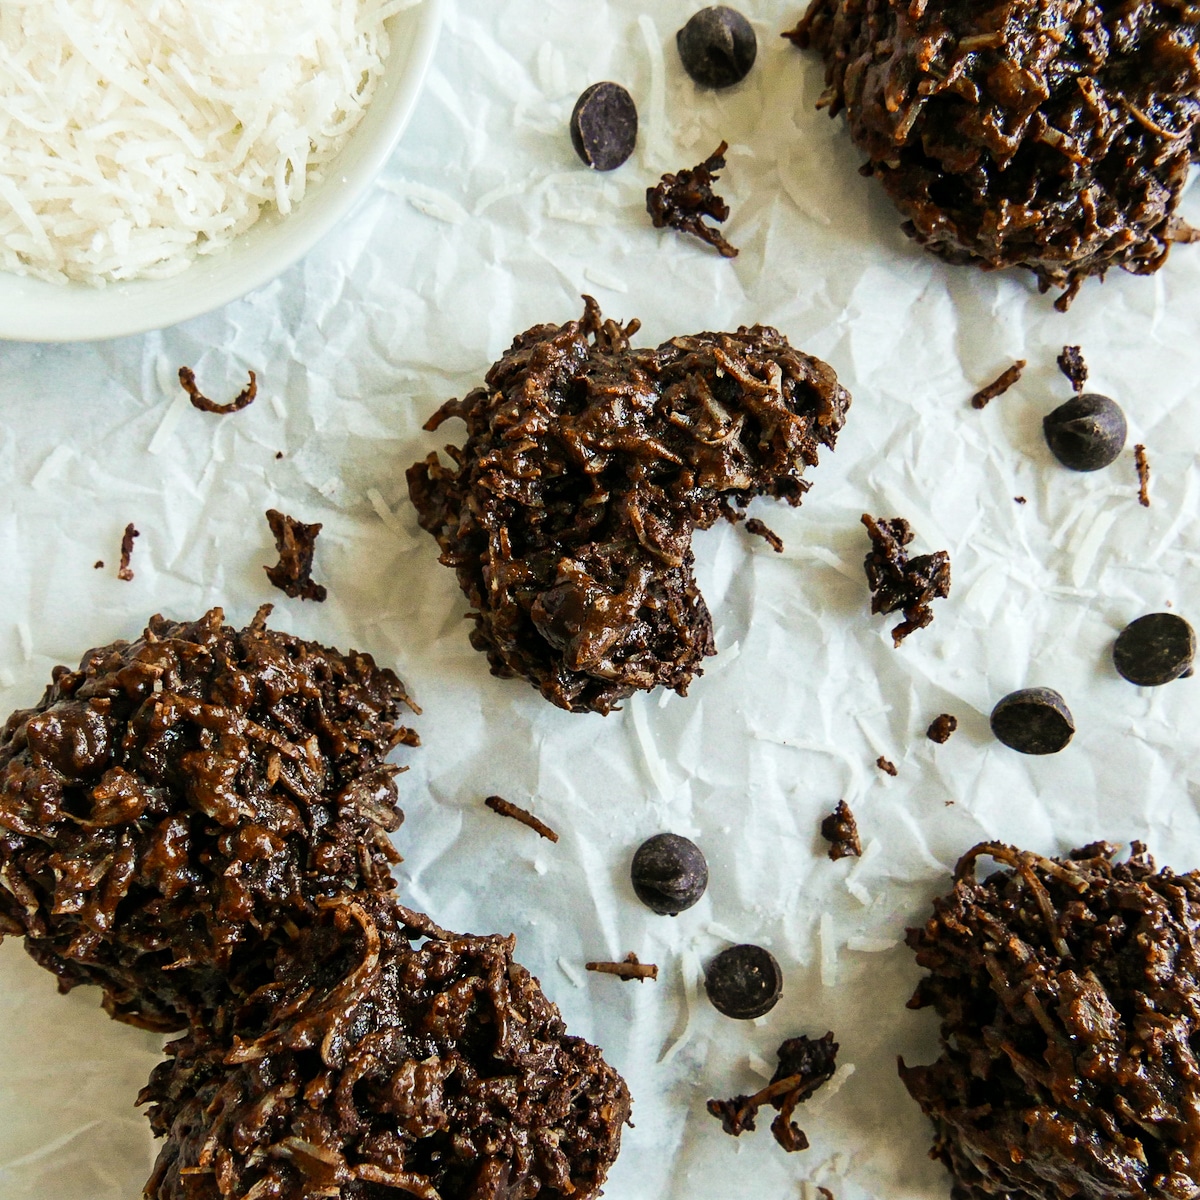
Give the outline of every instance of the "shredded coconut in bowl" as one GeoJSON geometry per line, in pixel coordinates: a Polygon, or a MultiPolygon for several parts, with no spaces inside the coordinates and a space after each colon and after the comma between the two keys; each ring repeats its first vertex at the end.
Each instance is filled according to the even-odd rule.
{"type": "Polygon", "coordinates": [[[0,269],[55,280],[104,281],[173,276],[198,256],[220,250],[270,208],[286,216],[343,146],[371,100],[390,47],[384,21],[415,0],[18,0],[0,0],[0,269]]]}

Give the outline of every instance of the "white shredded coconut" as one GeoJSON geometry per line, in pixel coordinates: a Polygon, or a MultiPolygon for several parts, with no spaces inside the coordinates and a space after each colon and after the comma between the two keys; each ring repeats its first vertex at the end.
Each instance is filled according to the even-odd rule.
{"type": "Polygon", "coordinates": [[[838,1065],[833,1075],[825,1085],[819,1089],[807,1103],[805,1111],[807,1115],[813,1115],[823,1110],[842,1088],[856,1070],[855,1064],[848,1062],[838,1065]]]}
{"type": "Polygon", "coordinates": [[[699,997],[700,983],[703,973],[698,957],[692,951],[684,950],[681,955],[680,962],[684,985],[685,1024],[682,1032],[660,1055],[659,1064],[669,1063],[692,1038],[699,1011],[699,997]]]}
{"type": "Polygon", "coordinates": [[[848,950],[866,953],[878,953],[890,950],[899,944],[899,938],[874,938],[867,936],[852,936],[845,942],[848,950]]]}
{"type": "Polygon", "coordinates": [[[632,722],[637,742],[648,774],[660,796],[667,796],[671,790],[671,781],[663,758],[657,749],[654,734],[650,727],[643,707],[644,697],[639,695],[631,698],[627,705],[627,710],[632,714],[632,722]]]}
{"type": "Polygon", "coordinates": [[[845,877],[845,885],[848,891],[864,906],[869,906],[872,902],[872,896],[865,886],[859,882],[859,876],[863,874],[864,868],[881,852],[881,844],[877,838],[872,838],[868,842],[862,854],[845,877]]]}
{"type": "Polygon", "coordinates": [[[379,185],[381,189],[404,197],[411,206],[419,212],[448,224],[457,225],[466,223],[470,216],[460,203],[444,192],[432,187],[407,181],[384,181],[379,185]]]}
{"type": "Polygon", "coordinates": [[[585,980],[576,965],[565,957],[559,957],[557,961],[559,968],[572,985],[579,989],[585,987],[585,980]]]}
{"type": "Polygon", "coordinates": [[[628,293],[628,287],[624,280],[613,274],[590,266],[585,268],[583,272],[584,278],[598,286],[620,293],[628,293]]]}
{"type": "Polygon", "coordinates": [[[5,0],[0,5],[0,269],[56,280],[104,281],[175,276],[198,255],[213,253],[250,227],[268,206],[287,216],[343,145],[373,96],[389,47],[384,20],[416,0],[204,0],[5,0]]]}
{"type": "Polygon", "coordinates": [[[173,400],[167,402],[166,411],[155,433],[147,446],[147,453],[154,455],[161,454],[169,443],[177,427],[191,406],[191,400],[186,392],[180,391],[173,400]]]}
{"type": "Polygon", "coordinates": [[[747,1063],[750,1070],[755,1074],[766,1080],[770,1080],[773,1076],[774,1072],[774,1068],[764,1059],[756,1053],[752,1052],[748,1054],[747,1063]]]}
{"type": "Polygon", "coordinates": [[[821,915],[818,928],[818,935],[820,954],[820,980],[823,987],[835,987],[837,979],[837,951],[832,916],[827,912],[821,915]]]}
{"type": "Polygon", "coordinates": [[[367,490],[366,496],[376,513],[387,528],[395,534],[407,537],[406,532],[402,524],[377,488],[371,488],[367,490]]]}
{"type": "Polygon", "coordinates": [[[645,112],[646,119],[639,133],[643,165],[658,170],[662,169],[661,164],[668,156],[666,110],[666,69],[661,37],[652,17],[644,13],[637,18],[650,65],[650,86],[645,112]]]}

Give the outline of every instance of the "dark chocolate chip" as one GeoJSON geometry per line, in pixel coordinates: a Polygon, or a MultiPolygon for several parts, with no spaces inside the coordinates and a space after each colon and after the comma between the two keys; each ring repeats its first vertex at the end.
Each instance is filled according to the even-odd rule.
{"type": "Polygon", "coordinates": [[[629,158],[636,145],[638,122],[636,106],[628,91],[616,82],[601,82],[588,87],[578,98],[570,119],[570,134],[576,153],[587,166],[599,171],[608,171],[617,168],[629,158]]]}
{"type": "Polygon", "coordinates": [[[1127,424],[1122,409],[1110,398],[1099,394],[1088,393],[1073,397],[1047,415],[1043,422],[1045,437],[1051,452],[1065,466],[1076,471],[1093,471],[1108,466],[1119,456],[1127,438],[1127,424]]]}
{"type": "Polygon", "coordinates": [[[749,73],[756,59],[757,47],[756,35],[748,20],[739,12],[726,6],[712,6],[700,10],[677,33],[677,44],[684,69],[696,83],[709,88],[724,88],[740,82],[749,73]]]}
{"type": "Polygon", "coordinates": [[[1022,753],[1034,755],[1057,753],[1069,743],[1075,731],[1074,721],[1061,695],[1052,689],[1036,687],[1017,691],[1006,696],[996,705],[991,714],[991,729],[997,739],[1007,746],[1022,753]]]}
{"type": "Polygon", "coordinates": [[[631,881],[638,898],[656,913],[673,916],[693,906],[705,892],[708,881],[708,869],[705,856],[697,845],[687,838],[671,833],[660,833],[645,841],[635,853],[631,867],[631,881]]]}
{"type": "Polygon", "coordinates": [[[774,1007],[782,993],[782,971],[775,957],[764,948],[750,944],[739,944],[727,949],[714,958],[706,970],[705,989],[712,1004],[723,1014],[736,1019],[752,1019],[762,1016],[774,1007]]]}
{"type": "Polygon", "coordinates": [[[1175,614],[1161,612],[1148,614],[1133,621],[1119,634],[1113,648],[1114,667],[1122,677],[1138,686],[1158,686],[1189,675],[1196,652],[1196,636],[1189,622],[1175,614]]]}

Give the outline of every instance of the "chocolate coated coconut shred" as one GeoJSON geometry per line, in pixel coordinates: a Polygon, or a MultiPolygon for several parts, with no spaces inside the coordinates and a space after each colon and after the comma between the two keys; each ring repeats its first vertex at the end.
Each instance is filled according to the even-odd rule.
{"type": "Polygon", "coordinates": [[[110,1015],[147,1028],[176,1029],[258,986],[264,958],[310,916],[318,899],[349,890],[386,891],[397,856],[389,837],[402,821],[388,753],[399,743],[416,745],[416,736],[396,722],[403,708],[412,706],[399,679],[363,653],[346,654],[265,628],[266,605],[247,629],[224,626],[219,607],[188,624],[153,616],[141,638],[88,651],[77,670],[59,667],[38,706],[13,713],[0,735],[0,935],[23,935],[30,955],[58,976],[62,991],[81,983],[99,983],[110,1015]]]}
{"type": "MultiPolygon", "coordinates": [[[[932,599],[948,597],[951,584],[951,567],[948,553],[944,551],[909,558],[906,547],[915,539],[908,522],[902,518],[876,518],[864,513],[861,519],[873,544],[863,563],[872,597],[871,612],[875,614],[903,611],[904,620],[892,629],[893,645],[897,648],[906,637],[931,623],[933,619],[932,599]]],[[[889,770],[882,758],[878,761],[881,769],[889,770]]],[[[895,767],[888,772],[895,775],[895,767]]]]}
{"type": "Polygon", "coordinates": [[[799,505],[821,446],[832,450],[851,400],[828,365],[791,347],[776,330],[763,326],[674,338],[653,349],[633,349],[628,341],[639,325],[603,320],[595,301],[587,297],[583,320],[535,327],[520,335],[487,375],[485,385],[443,405],[425,425],[431,431],[452,417],[467,423],[465,445],[447,448],[449,468],[434,454],[408,470],[408,486],[422,526],[434,536],[473,610],[472,645],[487,654],[494,675],[525,677],[556,705],[574,711],[607,712],[633,692],[665,685],[683,695],[705,656],[714,653],[712,622],[693,575],[692,534],[724,518],[737,521],[753,496],[767,495],[799,505]]]}
{"type": "Polygon", "coordinates": [[[655,228],[672,228],[682,233],[692,234],[715,248],[723,257],[732,258],[738,256],[739,250],[728,242],[718,228],[705,222],[707,216],[720,225],[730,216],[729,206],[712,188],[718,177],[717,173],[725,169],[727,144],[723,140],[711,156],[692,168],[664,174],[657,185],[646,190],[647,209],[655,228]]]}
{"type": "Polygon", "coordinates": [[[1056,859],[998,844],[978,844],[958,862],[951,893],[934,901],[934,913],[923,928],[909,930],[907,940],[926,974],[909,1005],[934,1008],[940,1019],[940,1056],[928,1066],[899,1066],[904,1083],[935,1126],[933,1152],[954,1176],[953,1194],[963,1200],[1018,1197],[1030,1200],[1180,1199],[1197,1195],[1196,1137],[1200,1082],[1195,1053],[1200,1031],[1200,876],[1158,869],[1136,841],[1126,862],[1115,862],[1115,847],[1099,841],[1056,859]],[[977,863],[989,857],[1002,868],[978,880],[977,863]]]}
{"type": "Polygon", "coordinates": [[[859,857],[863,853],[855,815],[843,799],[839,801],[835,809],[822,820],[820,826],[821,836],[830,843],[827,853],[829,858],[834,861],[848,856],[859,857]]]}
{"type": "Polygon", "coordinates": [[[778,1065],[768,1085],[753,1095],[739,1095],[726,1100],[712,1099],[707,1102],[707,1112],[721,1120],[723,1131],[735,1137],[755,1129],[758,1109],[770,1103],[778,1112],[771,1125],[771,1132],[777,1143],[789,1153],[808,1149],[809,1142],[805,1133],[792,1118],[793,1111],[833,1077],[836,1067],[836,1058],[839,1046],[833,1039],[833,1032],[829,1032],[821,1038],[813,1039],[803,1035],[785,1040],[777,1050],[778,1065]]]}
{"type": "Polygon", "coordinates": [[[279,950],[271,979],[235,1013],[227,1039],[197,1027],[169,1047],[170,1059],[157,1068],[143,1094],[155,1133],[166,1138],[145,1193],[147,1200],[376,1200],[480,1200],[500,1197],[587,1200],[596,1195],[617,1152],[630,1105],[627,1088],[596,1047],[567,1034],[557,1009],[513,956],[514,938],[451,934],[385,896],[360,895],[324,902],[315,921],[279,950]]]}
{"type": "Polygon", "coordinates": [[[1199,26],[1192,8],[1165,0],[1128,4],[1112,0],[1003,0],[995,5],[953,0],[813,0],[798,27],[786,36],[824,56],[827,88],[818,103],[834,114],[845,108],[852,139],[905,219],[904,232],[945,260],[993,269],[1020,265],[1036,273],[1040,289],[1065,288],[1056,306],[1065,309],[1084,279],[1117,266],[1142,275],[1160,268],[1173,241],[1189,240],[1189,230],[1174,216],[1196,147],[1200,106],[1199,26]]]}
{"type": "Polygon", "coordinates": [[[327,588],[311,579],[317,537],[323,527],[321,523],[306,524],[275,509],[268,509],[265,515],[280,557],[277,565],[264,567],[269,581],[290,597],[323,602],[327,595],[327,588]]]}

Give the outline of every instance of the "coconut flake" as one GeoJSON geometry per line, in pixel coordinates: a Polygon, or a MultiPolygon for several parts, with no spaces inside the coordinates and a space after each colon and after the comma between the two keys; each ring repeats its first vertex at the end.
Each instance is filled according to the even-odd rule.
{"type": "Polygon", "coordinates": [[[818,934],[820,953],[820,979],[822,986],[831,988],[837,985],[837,951],[832,916],[827,912],[821,915],[819,923],[818,934]]]}
{"type": "Polygon", "coordinates": [[[169,442],[175,430],[191,406],[191,401],[188,393],[180,391],[172,401],[168,402],[165,413],[147,447],[147,452],[153,455],[161,454],[169,442]]]}
{"type": "Polygon", "coordinates": [[[557,964],[570,983],[577,988],[583,988],[586,982],[579,970],[577,966],[568,959],[560,956],[557,960],[557,964]]]}
{"type": "Polygon", "coordinates": [[[615,292],[624,294],[628,292],[628,286],[623,280],[612,274],[597,269],[593,267],[586,267],[583,272],[584,278],[595,285],[615,292]]]}
{"type": "Polygon", "coordinates": [[[854,936],[847,939],[846,948],[852,951],[871,953],[886,952],[899,944],[899,938],[874,938],[866,936],[854,936]]]}
{"type": "Polygon", "coordinates": [[[823,1110],[837,1094],[856,1070],[855,1064],[846,1062],[839,1065],[830,1079],[813,1096],[806,1104],[805,1109],[806,1115],[816,1114],[823,1110]]]}
{"type": "Polygon", "coordinates": [[[671,784],[664,760],[657,748],[643,708],[643,696],[634,696],[628,703],[627,707],[631,714],[635,734],[649,776],[661,797],[667,795],[671,789],[671,784]]]}
{"type": "Polygon", "coordinates": [[[650,83],[648,101],[645,107],[646,118],[643,129],[639,130],[643,146],[642,165],[660,172],[667,155],[665,146],[666,134],[666,70],[661,38],[654,20],[644,12],[637,20],[648,54],[650,70],[650,83]]]}
{"type": "Polygon", "coordinates": [[[691,1039],[699,1008],[699,983],[702,973],[698,957],[692,952],[686,950],[682,952],[680,961],[684,984],[685,1014],[685,1023],[683,1031],[677,1039],[666,1048],[660,1057],[659,1064],[669,1063],[691,1039]]]}

